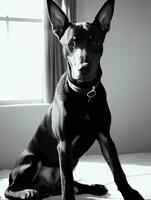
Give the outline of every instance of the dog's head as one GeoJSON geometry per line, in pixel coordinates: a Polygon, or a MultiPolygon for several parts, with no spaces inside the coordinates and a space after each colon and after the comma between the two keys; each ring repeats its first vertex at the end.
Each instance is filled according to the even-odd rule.
{"type": "Polygon", "coordinates": [[[60,8],[58,5],[51,0],[47,0],[48,11],[50,23],[51,23],[53,32],[58,38],[62,44],[63,48],[64,55],[68,63],[68,72],[71,79],[78,82],[92,82],[97,77],[100,70],[100,59],[102,55],[103,49],[103,44],[105,37],[106,33],[110,30],[110,23],[113,15],[114,7],[114,0],[108,0],[103,6],[98,13],[94,19],[93,23],[82,22],[84,23],[78,23],[72,24],[68,19],[64,12],[60,8]]]}

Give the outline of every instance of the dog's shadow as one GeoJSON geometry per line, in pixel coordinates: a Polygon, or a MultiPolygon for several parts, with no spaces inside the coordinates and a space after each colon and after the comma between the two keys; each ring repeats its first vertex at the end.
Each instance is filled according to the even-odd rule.
{"type": "Polygon", "coordinates": [[[107,195],[100,196],[88,195],[90,194],[84,195],[80,195],[76,196],[76,200],[95,200],[106,199],[110,199],[111,195],[110,193],[105,194],[107,195]]]}
{"type": "MultiPolygon", "coordinates": [[[[102,199],[107,200],[123,200],[122,196],[121,198],[111,197],[113,196],[109,193],[105,194],[107,195],[100,196],[96,196],[87,194],[81,195],[76,195],[76,200],[102,200],[100,199],[104,200],[102,199]]],[[[44,200],[61,200],[61,196],[53,196],[55,197],[51,197],[43,199],[44,200]]],[[[151,200],[151,197],[147,198],[143,199],[145,200],[151,200]]]]}
{"type": "MultiPolygon", "coordinates": [[[[82,195],[76,196],[76,200],[123,200],[122,196],[121,198],[119,197],[120,198],[114,197],[109,193],[105,195],[104,195],[100,197],[100,196],[86,195],[82,195]]],[[[147,198],[143,199],[145,200],[151,200],[151,197],[147,198]]]]}
{"type": "MultiPolygon", "coordinates": [[[[108,199],[113,199],[109,197],[111,197],[111,195],[109,192],[108,194],[101,196],[96,196],[88,194],[76,195],[76,200],[93,200],[108,199]]],[[[54,197],[49,197],[42,200],[61,200],[61,196],[52,196],[54,197]]]]}
{"type": "MultiPolygon", "coordinates": [[[[76,200],[99,200],[103,198],[104,199],[110,199],[110,195],[111,196],[108,192],[108,194],[101,196],[96,196],[88,194],[76,195],[76,200]]],[[[52,197],[45,198],[42,200],[61,200],[61,196],[54,196],[52,197]]]]}

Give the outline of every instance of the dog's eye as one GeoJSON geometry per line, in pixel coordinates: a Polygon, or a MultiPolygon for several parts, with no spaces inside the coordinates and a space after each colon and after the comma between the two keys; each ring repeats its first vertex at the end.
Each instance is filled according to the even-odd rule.
{"type": "Polygon", "coordinates": [[[68,45],[70,48],[74,48],[76,44],[75,41],[70,41],[68,44],[68,45]]]}

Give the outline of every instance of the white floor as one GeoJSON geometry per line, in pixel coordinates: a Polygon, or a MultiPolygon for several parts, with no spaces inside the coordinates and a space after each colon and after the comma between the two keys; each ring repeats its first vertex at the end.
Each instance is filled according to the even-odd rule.
{"type": "MultiPolygon", "coordinates": [[[[80,161],[77,167],[74,172],[74,179],[82,183],[92,184],[96,183],[105,184],[109,191],[107,195],[100,197],[98,197],[90,195],[80,195],[75,198],[78,200],[108,200],[106,199],[122,200],[122,196],[121,195],[117,190],[116,186],[114,183],[112,175],[110,170],[108,166],[101,155],[92,155],[88,156],[84,156],[80,161]]],[[[122,164],[123,169],[131,186],[140,192],[145,199],[146,200],[151,200],[151,186],[150,188],[151,182],[151,153],[140,153],[138,154],[126,154],[120,155],[120,159],[122,164]]],[[[7,186],[8,182],[8,176],[9,170],[4,170],[0,171],[0,200],[4,198],[4,194],[3,193],[7,186]]],[[[56,196],[56,197],[44,199],[47,200],[60,200],[60,196],[56,196]]]]}

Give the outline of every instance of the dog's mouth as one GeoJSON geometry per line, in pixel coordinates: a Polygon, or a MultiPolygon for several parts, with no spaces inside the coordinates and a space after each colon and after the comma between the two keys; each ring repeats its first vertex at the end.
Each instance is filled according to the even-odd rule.
{"type": "Polygon", "coordinates": [[[90,67],[89,63],[86,62],[84,63],[79,64],[77,68],[79,73],[79,75],[81,75],[85,76],[89,74],[90,72],[90,67]]]}
{"type": "Polygon", "coordinates": [[[84,89],[88,89],[97,84],[100,79],[100,77],[98,74],[96,78],[95,76],[95,79],[91,80],[85,79],[71,79],[69,78],[70,81],[75,85],[80,88],[84,89]]]}
{"type": "MultiPolygon", "coordinates": [[[[92,86],[97,84],[101,77],[102,73],[102,71],[100,67],[97,70],[92,73],[90,70],[90,72],[88,71],[85,72],[85,71],[80,72],[79,70],[77,75],[76,73],[76,76],[73,76],[73,73],[70,77],[69,75],[69,79],[72,83],[81,88],[85,88],[86,89],[91,87],[92,86]]],[[[83,67],[85,65],[84,63],[83,67]]]]}
{"type": "Polygon", "coordinates": [[[96,74],[92,67],[89,63],[85,62],[84,63],[80,63],[78,66],[73,69],[72,68],[72,72],[73,78],[75,78],[77,81],[82,82],[90,82],[93,80],[96,75],[96,74]]]}
{"type": "Polygon", "coordinates": [[[96,84],[100,78],[102,73],[100,66],[100,63],[96,63],[84,61],[84,62],[77,63],[69,62],[68,61],[69,76],[69,80],[77,86],[86,88],[92,86],[96,84]],[[69,64],[71,63],[71,65],[69,64]]]}

